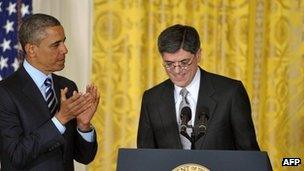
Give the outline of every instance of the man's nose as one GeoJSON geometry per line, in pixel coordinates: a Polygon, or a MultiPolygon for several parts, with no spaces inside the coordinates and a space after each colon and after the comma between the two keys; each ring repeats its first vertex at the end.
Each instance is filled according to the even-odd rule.
{"type": "Polygon", "coordinates": [[[176,62],[175,64],[174,62],[173,68],[173,72],[178,74],[179,73],[181,72],[181,68],[178,62],[176,62]]]}
{"type": "Polygon", "coordinates": [[[60,49],[62,54],[67,54],[68,52],[68,50],[65,44],[63,43],[62,42],[61,48],[62,49],[60,49]]]}

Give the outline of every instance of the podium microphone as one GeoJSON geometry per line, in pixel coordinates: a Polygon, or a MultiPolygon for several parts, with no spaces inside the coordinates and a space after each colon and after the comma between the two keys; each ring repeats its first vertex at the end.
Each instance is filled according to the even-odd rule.
{"type": "Polygon", "coordinates": [[[197,126],[198,130],[198,134],[197,139],[198,139],[203,136],[205,135],[207,128],[207,122],[209,118],[209,109],[207,108],[203,108],[200,115],[198,117],[198,128],[197,126]]]}
{"type": "Polygon", "coordinates": [[[181,122],[181,129],[180,133],[184,136],[189,139],[190,137],[187,132],[188,131],[186,131],[189,126],[188,127],[188,123],[191,119],[191,110],[189,106],[184,106],[181,110],[180,116],[181,122]]]}

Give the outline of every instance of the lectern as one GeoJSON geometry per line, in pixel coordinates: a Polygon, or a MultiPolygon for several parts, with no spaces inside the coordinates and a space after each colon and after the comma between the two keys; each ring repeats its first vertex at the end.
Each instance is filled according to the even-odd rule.
{"type": "Polygon", "coordinates": [[[272,171],[272,169],[268,156],[266,152],[254,151],[233,151],[211,150],[182,150],[160,149],[119,149],[117,167],[117,171],[210,171],[272,171]]]}

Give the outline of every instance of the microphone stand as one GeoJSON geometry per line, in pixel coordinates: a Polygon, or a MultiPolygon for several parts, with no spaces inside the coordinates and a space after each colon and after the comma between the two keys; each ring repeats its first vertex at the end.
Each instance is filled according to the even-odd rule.
{"type": "Polygon", "coordinates": [[[191,141],[191,150],[194,150],[195,148],[196,137],[194,131],[193,127],[192,126],[191,138],[190,143],[191,141]]]}
{"type": "Polygon", "coordinates": [[[191,128],[192,132],[191,130],[191,136],[188,135],[187,130],[183,131],[182,129],[180,132],[180,134],[184,136],[186,138],[191,142],[191,149],[195,149],[196,135],[195,137],[194,127],[192,125],[188,125],[187,123],[186,127],[189,128],[191,128]]]}
{"type": "Polygon", "coordinates": [[[195,142],[200,138],[203,136],[204,136],[205,132],[201,132],[201,130],[197,136],[195,134],[194,127],[192,125],[188,125],[187,123],[186,127],[189,128],[191,128],[192,132],[191,130],[191,136],[188,135],[187,131],[183,131],[181,130],[180,134],[184,136],[186,138],[191,142],[191,148],[192,150],[195,149],[195,142]]]}

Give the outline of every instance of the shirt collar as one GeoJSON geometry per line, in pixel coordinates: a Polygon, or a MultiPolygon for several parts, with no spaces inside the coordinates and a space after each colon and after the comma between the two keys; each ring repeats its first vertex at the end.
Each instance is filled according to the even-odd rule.
{"type": "MultiPolygon", "coordinates": [[[[200,77],[201,73],[199,68],[198,68],[196,73],[193,79],[189,85],[185,87],[188,91],[191,96],[195,99],[197,99],[199,90],[200,82],[200,77]]],[[[180,96],[180,92],[182,88],[183,87],[180,87],[176,85],[174,85],[175,89],[175,93],[176,97],[179,97],[180,96]]]]}
{"type": "Polygon", "coordinates": [[[41,88],[44,84],[45,79],[48,77],[52,79],[52,78],[51,74],[47,75],[46,75],[42,72],[33,66],[25,59],[23,63],[23,67],[24,67],[26,71],[30,76],[33,80],[37,86],[37,87],[41,88]]]}

